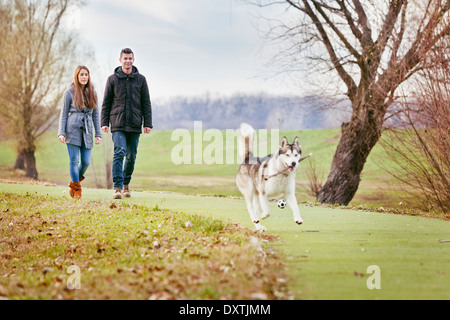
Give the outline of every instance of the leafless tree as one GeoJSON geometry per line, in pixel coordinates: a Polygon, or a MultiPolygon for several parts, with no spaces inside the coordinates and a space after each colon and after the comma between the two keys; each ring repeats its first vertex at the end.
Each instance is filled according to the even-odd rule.
{"type": "Polygon", "coordinates": [[[450,56],[450,39],[448,38],[443,42],[443,46],[437,48],[428,54],[428,59],[434,62],[434,66],[420,72],[421,77],[416,80],[415,86],[418,90],[414,93],[415,99],[411,101],[404,101],[397,107],[403,123],[393,123],[402,128],[390,128],[383,137],[382,144],[395,165],[393,168],[385,168],[406,186],[405,190],[414,196],[413,199],[425,209],[436,209],[446,212],[450,212],[450,68],[449,64],[438,62],[445,62],[450,56]]]}
{"type": "Polygon", "coordinates": [[[282,50],[287,64],[292,61],[291,69],[296,70],[299,64],[308,63],[308,67],[315,66],[328,68],[329,79],[336,74],[339,81],[337,87],[341,93],[346,95],[352,104],[352,113],[351,120],[342,124],[342,134],[334,156],[327,180],[317,196],[319,202],[337,203],[346,205],[352,200],[359,186],[361,173],[369,154],[380,138],[387,111],[395,100],[399,87],[419,71],[432,66],[434,62],[425,59],[427,52],[439,45],[450,34],[449,13],[449,0],[281,0],[246,0],[261,6],[284,5],[289,13],[291,20],[279,21],[273,26],[272,33],[277,35],[278,39],[289,41],[282,50]]]}
{"type": "Polygon", "coordinates": [[[68,15],[69,9],[81,5],[81,0],[14,0],[10,1],[0,0],[0,13],[1,17],[0,28],[1,37],[0,50],[0,119],[10,138],[14,140],[18,157],[17,165],[21,164],[19,160],[23,157],[27,177],[38,179],[38,175],[35,158],[36,142],[41,135],[48,130],[58,116],[58,108],[65,87],[69,83],[61,81],[71,79],[66,76],[73,72],[76,53],[76,38],[71,30],[63,25],[64,18],[68,15]]]}

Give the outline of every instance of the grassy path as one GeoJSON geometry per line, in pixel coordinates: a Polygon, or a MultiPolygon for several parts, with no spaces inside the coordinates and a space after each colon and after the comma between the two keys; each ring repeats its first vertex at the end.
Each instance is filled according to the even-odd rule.
{"type": "MultiPolygon", "coordinates": [[[[439,240],[450,240],[450,222],[437,219],[337,209],[300,206],[305,223],[301,227],[294,224],[290,209],[281,210],[277,208],[275,203],[271,203],[272,216],[263,223],[267,228],[269,233],[280,236],[281,240],[274,245],[276,250],[282,252],[288,265],[290,286],[297,299],[450,299],[450,242],[439,240]],[[366,268],[375,265],[379,267],[381,289],[368,290],[367,282],[373,274],[366,268]]],[[[122,200],[144,205],[203,215],[234,221],[252,229],[244,201],[240,199],[191,196],[174,193],[144,192],[133,192],[133,198],[122,200]]],[[[56,196],[67,196],[66,187],[49,187],[13,184],[0,184],[0,191],[21,193],[34,192],[56,196]]],[[[83,200],[100,200],[111,201],[112,190],[84,189],[83,200]]]]}

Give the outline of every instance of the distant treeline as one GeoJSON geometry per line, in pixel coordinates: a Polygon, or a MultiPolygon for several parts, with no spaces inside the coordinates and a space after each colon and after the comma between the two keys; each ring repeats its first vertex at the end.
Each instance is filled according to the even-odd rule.
{"type": "MultiPolygon", "coordinates": [[[[349,100],[330,97],[312,96],[278,96],[261,93],[259,94],[237,94],[230,96],[222,96],[207,94],[192,97],[180,96],[164,100],[152,99],[153,124],[155,129],[166,130],[173,130],[178,128],[193,129],[194,121],[202,121],[202,129],[237,129],[243,121],[250,124],[256,129],[270,129],[291,130],[314,129],[325,129],[340,128],[343,122],[349,121],[352,112],[349,100]]],[[[402,127],[406,126],[394,103],[386,117],[390,127],[402,127]]],[[[50,130],[57,130],[58,121],[54,121],[53,125],[50,130]]],[[[415,105],[411,103],[411,108],[415,105]]]]}
{"type": "Polygon", "coordinates": [[[193,129],[193,121],[202,121],[203,129],[215,128],[220,129],[237,129],[242,122],[247,122],[257,129],[310,129],[339,128],[342,122],[348,120],[351,114],[351,107],[348,101],[316,96],[299,97],[295,96],[276,96],[262,93],[250,95],[238,94],[230,96],[214,96],[209,94],[193,97],[176,97],[166,101],[152,101],[154,129],[164,129],[169,130],[179,128],[193,129]]]}

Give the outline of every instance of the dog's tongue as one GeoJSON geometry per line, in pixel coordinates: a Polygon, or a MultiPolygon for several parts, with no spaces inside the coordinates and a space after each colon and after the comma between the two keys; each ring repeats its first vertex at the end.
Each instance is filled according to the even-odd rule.
{"type": "Polygon", "coordinates": [[[292,167],[289,167],[290,172],[291,171],[294,171],[294,167],[290,166],[292,167]]]}

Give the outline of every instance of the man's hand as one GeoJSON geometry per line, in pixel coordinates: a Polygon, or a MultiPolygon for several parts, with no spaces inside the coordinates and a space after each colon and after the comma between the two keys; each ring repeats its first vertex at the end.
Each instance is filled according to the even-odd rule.
{"type": "Polygon", "coordinates": [[[151,129],[150,127],[144,127],[144,133],[148,133],[146,134],[150,133],[151,129]]]}
{"type": "Polygon", "coordinates": [[[109,129],[109,127],[108,126],[105,126],[101,127],[101,130],[106,133],[108,133],[109,129]]]}

